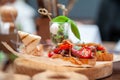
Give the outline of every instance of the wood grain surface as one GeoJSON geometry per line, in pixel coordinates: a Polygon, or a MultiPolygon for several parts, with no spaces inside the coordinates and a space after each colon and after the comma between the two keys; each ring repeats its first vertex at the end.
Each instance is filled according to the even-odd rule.
{"type": "Polygon", "coordinates": [[[14,68],[15,66],[16,73],[25,74],[32,76],[36,74],[37,73],[43,72],[47,70],[57,71],[61,72],[65,72],[68,71],[66,72],[70,71],[69,72],[73,71],[79,74],[83,74],[85,75],[91,80],[103,78],[108,76],[111,75],[113,70],[112,71],[113,67],[113,63],[109,61],[101,62],[97,62],[95,66],[91,68],[80,68],[79,66],[75,66],[66,62],[65,61],[63,61],[63,62],[58,60],[58,62],[56,59],[56,63],[54,62],[55,60],[53,61],[49,59],[45,58],[38,61],[40,62],[36,61],[32,61],[27,59],[21,58],[17,58],[14,63],[14,68]],[[64,62],[65,62],[65,64],[68,63],[66,64],[68,65],[64,65],[64,62]]]}

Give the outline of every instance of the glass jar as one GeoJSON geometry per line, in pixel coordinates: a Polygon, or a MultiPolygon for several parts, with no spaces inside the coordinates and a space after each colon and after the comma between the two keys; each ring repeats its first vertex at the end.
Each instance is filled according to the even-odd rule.
{"type": "Polygon", "coordinates": [[[50,32],[51,40],[54,44],[61,43],[64,39],[68,39],[68,32],[71,26],[69,22],[50,22],[50,32]]]}

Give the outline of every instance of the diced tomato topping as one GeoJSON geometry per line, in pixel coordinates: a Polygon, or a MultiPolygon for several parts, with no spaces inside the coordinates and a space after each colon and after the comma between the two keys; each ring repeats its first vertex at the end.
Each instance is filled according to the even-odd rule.
{"type": "Polygon", "coordinates": [[[48,57],[52,57],[55,53],[53,52],[49,52],[48,55],[48,57]]]}
{"type": "Polygon", "coordinates": [[[80,58],[92,58],[93,56],[91,49],[87,47],[83,47],[80,51],[80,58]]]}
{"type": "Polygon", "coordinates": [[[101,51],[106,49],[102,46],[99,46],[98,45],[97,50],[101,51]]]}
{"type": "Polygon", "coordinates": [[[57,54],[60,53],[58,52],[62,50],[60,48],[56,48],[52,51],[57,54]]]}
{"type": "Polygon", "coordinates": [[[90,48],[88,47],[84,47],[82,48],[78,51],[79,50],[72,49],[72,54],[77,57],[81,58],[85,58],[90,59],[88,58],[93,58],[93,54],[90,48]]]}
{"type": "Polygon", "coordinates": [[[67,42],[65,42],[57,47],[57,48],[54,49],[54,53],[59,54],[59,52],[63,50],[67,50],[71,48],[72,48],[72,44],[71,44],[66,41],[67,42]]]}
{"type": "Polygon", "coordinates": [[[65,50],[71,48],[71,45],[67,44],[64,44],[59,47],[59,48],[65,50]]]}

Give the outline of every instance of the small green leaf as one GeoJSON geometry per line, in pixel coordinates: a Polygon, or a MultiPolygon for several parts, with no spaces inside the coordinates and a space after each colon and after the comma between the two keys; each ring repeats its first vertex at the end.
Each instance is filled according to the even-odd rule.
{"type": "Polygon", "coordinates": [[[71,20],[68,21],[71,23],[71,29],[74,35],[79,39],[80,39],[80,34],[78,29],[75,23],[71,20]]]}
{"type": "Polygon", "coordinates": [[[97,51],[97,54],[101,55],[102,53],[102,51],[97,51]]]}
{"type": "Polygon", "coordinates": [[[0,63],[4,60],[5,56],[5,54],[4,53],[0,51],[0,63]]]}
{"type": "Polygon", "coordinates": [[[66,22],[70,19],[65,16],[59,16],[54,18],[53,17],[52,22],[66,22]]]}
{"type": "Polygon", "coordinates": [[[12,53],[8,55],[10,60],[13,61],[18,57],[12,53]]]}

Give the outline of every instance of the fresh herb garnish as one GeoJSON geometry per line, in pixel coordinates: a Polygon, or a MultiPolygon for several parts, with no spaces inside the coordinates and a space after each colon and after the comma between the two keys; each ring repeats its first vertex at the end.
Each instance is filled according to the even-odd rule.
{"type": "Polygon", "coordinates": [[[53,17],[52,22],[69,22],[71,25],[71,30],[72,32],[76,37],[77,38],[80,40],[80,34],[78,29],[75,23],[73,22],[75,21],[73,21],[69,18],[65,16],[59,16],[54,18],[53,17]]]}

